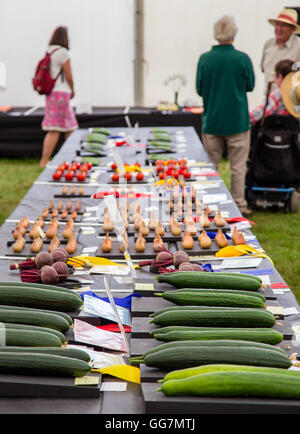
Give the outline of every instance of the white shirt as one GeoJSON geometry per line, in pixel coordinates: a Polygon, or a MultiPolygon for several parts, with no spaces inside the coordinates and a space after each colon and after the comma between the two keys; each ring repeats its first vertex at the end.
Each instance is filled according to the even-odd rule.
{"type": "MultiPolygon", "coordinates": [[[[55,49],[58,48],[51,56],[50,71],[52,78],[56,77],[62,69],[62,65],[70,58],[69,53],[67,49],[58,45],[52,45],[47,47],[47,52],[50,53],[55,49]]],[[[58,77],[54,86],[53,91],[58,91],[71,93],[71,89],[63,73],[61,73],[58,77]]]]}
{"type": "MultiPolygon", "coordinates": [[[[261,68],[264,73],[265,77],[265,86],[267,90],[267,87],[269,82],[274,80],[275,66],[279,61],[287,59],[291,60],[295,62],[300,62],[300,38],[293,34],[292,34],[288,41],[282,46],[278,46],[275,38],[270,39],[264,44],[262,57],[261,62],[261,68]]],[[[271,91],[276,87],[276,83],[272,87],[271,91]]]]}

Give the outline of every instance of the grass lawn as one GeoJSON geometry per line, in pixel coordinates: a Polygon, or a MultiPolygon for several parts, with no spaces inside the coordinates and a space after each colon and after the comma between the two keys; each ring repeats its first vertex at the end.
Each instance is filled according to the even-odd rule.
{"type": "MultiPolygon", "coordinates": [[[[300,212],[295,214],[290,213],[267,211],[255,211],[251,219],[257,224],[252,229],[264,249],[266,254],[272,258],[274,264],[278,271],[294,293],[300,305],[300,216],[300,212]]],[[[34,159],[20,160],[0,159],[0,226],[16,207],[41,172],[43,170],[38,167],[39,159],[34,159]]],[[[230,190],[230,172],[229,165],[227,160],[223,160],[220,166],[219,171],[228,189],[230,190]]]]}
{"type": "MultiPolygon", "coordinates": [[[[256,236],[266,253],[272,260],[276,268],[295,295],[299,304],[300,304],[300,212],[296,213],[286,213],[283,211],[259,210],[255,210],[250,219],[257,224],[250,229],[256,236]]],[[[219,171],[228,189],[230,190],[230,172],[228,160],[223,160],[219,168],[219,171]]]]}

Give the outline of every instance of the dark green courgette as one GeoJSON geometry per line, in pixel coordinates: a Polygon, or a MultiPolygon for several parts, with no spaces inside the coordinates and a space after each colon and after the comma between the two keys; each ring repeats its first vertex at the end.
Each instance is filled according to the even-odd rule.
{"type": "Polygon", "coordinates": [[[169,371],[176,369],[181,369],[195,366],[203,364],[215,364],[219,363],[226,364],[235,364],[259,366],[265,366],[283,368],[287,368],[291,367],[292,363],[288,356],[280,352],[263,348],[252,347],[214,346],[194,346],[191,352],[191,347],[182,345],[173,348],[169,348],[149,354],[144,357],[144,363],[148,366],[158,368],[169,371]]]}
{"type": "Polygon", "coordinates": [[[50,354],[32,353],[0,352],[0,374],[29,375],[56,376],[54,377],[76,377],[86,375],[91,372],[91,368],[89,364],[82,360],[66,357],[50,354]]]}
{"type": "Polygon", "coordinates": [[[265,372],[250,372],[240,371],[238,372],[213,372],[199,375],[179,380],[171,380],[164,382],[158,390],[169,396],[180,395],[189,395],[218,397],[257,397],[287,399],[300,399],[300,379],[295,376],[265,372]]]}
{"type": "Polygon", "coordinates": [[[235,327],[273,327],[277,323],[273,314],[263,309],[248,308],[232,309],[228,308],[223,310],[217,309],[182,310],[174,311],[168,311],[156,316],[150,320],[150,322],[161,326],[178,325],[190,326],[235,327]]]}
{"type": "Polygon", "coordinates": [[[0,309],[0,322],[20,324],[37,325],[37,326],[46,327],[52,328],[58,330],[63,333],[69,330],[70,326],[68,322],[63,318],[59,316],[54,313],[34,312],[31,310],[28,311],[24,310],[4,310],[0,309]]]}

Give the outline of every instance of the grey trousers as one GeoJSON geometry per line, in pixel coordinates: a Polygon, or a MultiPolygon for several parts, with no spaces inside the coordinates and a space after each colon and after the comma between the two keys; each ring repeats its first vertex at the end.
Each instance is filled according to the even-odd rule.
{"type": "Polygon", "coordinates": [[[245,178],[247,170],[247,166],[246,163],[249,155],[250,141],[250,129],[245,132],[234,135],[219,136],[208,134],[202,134],[202,141],[205,149],[213,164],[218,168],[222,158],[224,150],[224,144],[227,143],[227,155],[230,163],[231,175],[231,194],[237,206],[241,209],[247,208],[247,203],[245,197],[245,178]]]}

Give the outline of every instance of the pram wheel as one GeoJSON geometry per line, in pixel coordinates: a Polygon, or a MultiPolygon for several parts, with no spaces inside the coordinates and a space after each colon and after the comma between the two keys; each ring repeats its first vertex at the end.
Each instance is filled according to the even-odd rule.
{"type": "Polygon", "coordinates": [[[295,191],[293,191],[290,196],[289,203],[289,211],[292,213],[297,213],[299,208],[299,194],[295,191]]]}

